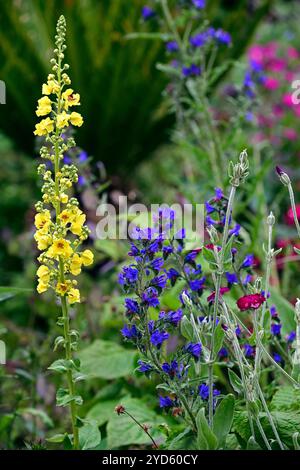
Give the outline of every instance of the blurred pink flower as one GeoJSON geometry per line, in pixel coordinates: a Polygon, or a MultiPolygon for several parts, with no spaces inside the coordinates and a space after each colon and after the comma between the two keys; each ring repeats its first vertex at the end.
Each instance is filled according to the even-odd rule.
{"type": "Polygon", "coordinates": [[[283,71],[287,66],[287,62],[283,59],[277,58],[275,58],[271,60],[266,64],[266,69],[269,71],[277,73],[283,71]]]}
{"type": "MultiPolygon", "coordinates": [[[[287,225],[293,225],[294,223],[294,221],[292,209],[291,207],[287,212],[285,216],[285,218],[287,225]]],[[[296,212],[298,220],[300,220],[300,204],[297,204],[296,207],[296,212]]]]}
{"type": "Polygon", "coordinates": [[[279,87],[280,83],[276,78],[271,77],[267,77],[264,82],[265,89],[266,88],[270,90],[275,90],[279,87]]]}
{"type": "Polygon", "coordinates": [[[292,95],[288,94],[284,94],[286,95],[283,95],[282,99],[282,103],[287,106],[290,107],[294,106],[292,99],[292,95]]]}
{"type": "Polygon", "coordinates": [[[293,47],[289,47],[287,53],[288,57],[292,59],[298,59],[300,57],[298,51],[293,47]]]}
{"type": "Polygon", "coordinates": [[[295,129],[291,128],[286,128],[288,129],[285,129],[283,133],[284,137],[288,139],[289,140],[297,140],[297,133],[295,129]]]}

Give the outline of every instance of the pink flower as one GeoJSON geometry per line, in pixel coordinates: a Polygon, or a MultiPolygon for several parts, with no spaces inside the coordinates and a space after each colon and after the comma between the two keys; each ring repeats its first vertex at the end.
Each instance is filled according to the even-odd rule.
{"type": "Polygon", "coordinates": [[[289,58],[293,59],[297,59],[299,58],[299,54],[297,50],[293,47],[289,47],[287,51],[287,54],[289,58]]]}
{"type": "MultiPolygon", "coordinates": [[[[215,292],[213,292],[207,297],[207,301],[209,302],[213,302],[215,298],[215,292]]],[[[222,295],[230,290],[228,287],[221,287],[220,290],[220,295],[222,295]]]]}
{"type": "Polygon", "coordinates": [[[284,59],[274,58],[266,65],[266,69],[269,71],[277,73],[282,71],[287,67],[287,63],[284,59]]]}
{"type": "MultiPolygon", "coordinates": [[[[294,224],[294,220],[292,208],[290,208],[287,212],[285,216],[285,218],[287,225],[292,225],[294,224]]],[[[296,212],[298,220],[300,220],[300,204],[297,204],[296,207],[296,212]]]]}
{"type": "Polygon", "coordinates": [[[264,47],[261,45],[253,45],[249,50],[249,58],[259,64],[262,65],[264,61],[264,47]]]}
{"type": "Polygon", "coordinates": [[[262,294],[256,293],[258,294],[252,294],[246,295],[238,299],[237,304],[238,307],[240,311],[245,311],[250,309],[255,310],[259,308],[266,300],[266,299],[262,294]]]}
{"type": "Polygon", "coordinates": [[[282,103],[287,106],[290,107],[294,106],[292,99],[292,95],[288,94],[284,94],[286,95],[283,95],[282,99],[282,103]]]}
{"type": "Polygon", "coordinates": [[[279,87],[280,83],[278,80],[272,77],[267,77],[264,82],[264,84],[265,88],[271,90],[275,90],[279,87]]]}
{"type": "Polygon", "coordinates": [[[288,128],[284,130],[283,134],[285,138],[292,141],[297,140],[297,134],[296,130],[291,128],[288,128]]]}

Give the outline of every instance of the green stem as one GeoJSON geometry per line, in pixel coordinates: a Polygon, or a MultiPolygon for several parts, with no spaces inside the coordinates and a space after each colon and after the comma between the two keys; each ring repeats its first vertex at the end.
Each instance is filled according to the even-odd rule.
{"type": "Polygon", "coordinates": [[[288,184],[288,188],[291,204],[294,220],[295,225],[297,230],[298,236],[300,239],[300,226],[298,220],[296,208],[294,194],[293,190],[292,185],[291,183],[288,184]]]}

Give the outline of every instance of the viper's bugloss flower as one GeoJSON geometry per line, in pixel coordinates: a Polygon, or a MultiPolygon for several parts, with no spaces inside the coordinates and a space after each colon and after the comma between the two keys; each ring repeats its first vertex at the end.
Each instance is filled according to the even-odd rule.
{"type": "Polygon", "coordinates": [[[162,369],[165,373],[169,375],[172,380],[175,376],[178,376],[180,372],[179,368],[178,363],[177,361],[173,360],[170,364],[166,362],[162,364],[162,369]]]}
{"type": "Polygon", "coordinates": [[[282,326],[280,323],[272,323],[271,326],[271,334],[275,336],[279,336],[281,334],[281,330],[282,326]]]}
{"type": "Polygon", "coordinates": [[[259,308],[266,300],[266,299],[262,294],[256,293],[258,294],[249,294],[242,297],[237,301],[237,305],[240,311],[253,310],[255,310],[259,308]]]}
{"type": "Polygon", "coordinates": [[[287,342],[292,343],[296,338],[296,333],[295,331],[291,331],[287,336],[286,338],[287,342]]]}
{"type": "Polygon", "coordinates": [[[175,284],[176,280],[180,277],[180,274],[176,269],[172,268],[171,268],[167,271],[166,272],[167,276],[170,281],[172,286],[175,284]]]}
{"type": "Polygon", "coordinates": [[[126,298],[125,301],[126,315],[130,315],[139,314],[140,312],[140,310],[138,302],[136,300],[128,298],[126,298]]]}
{"type": "Polygon", "coordinates": [[[147,373],[151,372],[153,370],[153,366],[152,368],[151,364],[145,362],[141,360],[138,360],[138,366],[139,366],[137,370],[140,372],[147,373]]]}
{"type": "Polygon", "coordinates": [[[142,7],[142,9],[141,13],[144,20],[146,21],[155,16],[156,13],[155,12],[152,8],[146,5],[142,7]]]}
{"type": "Polygon", "coordinates": [[[151,267],[154,271],[160,271],[162,268],[164,264],[164,261],[162,257],[157,257],[159,258],[156,258],[150,263],[151,267]]]}
{"type": "Polygon", "coordinates": [[[276,318],[278,317],[278,313],[275,305],[272,305],[270,308],[270,313],[272,318],[276,318]]]}
{"type": "Polygon", "coordinates": [[[185,77],[196,76],[200,76],[201,74],[201,68],[195,64],[191,64],[191,66],[184,66],[182,69],[182,75],[185,77]]]}
{"type": "Polygon", "coordinates": [[[159,316],[159,320],[160,319],[164,320],[164,322],[169,323],[174,326],[178,326],[182,318],[183,313],[181,309],[179,309],[175,311],[163,312],[165,311],[160,312],[159,316]]]}
{"type": "Polygon", "coordinates": [[[173,53],[173,52],[177,52],[179,49],[178,43],[175,41],[170,41],[166,43],[166,48],[168,52],[173,53]]]}
{"type": "Polygon", "coordinates": [[[249,344],[247,343],[243,345],[244,351],[245,356],[248,357],[253,357],[255,353],[255,349],[249,344]]]}
{"type": "Polygon", "coordinates": [[[125,325],[121,331],[122,335],[127,339],[136,339],[140,337],[140,334],[135,325],[130,325],[132,326],[125,325]]]}
{"type": "Polygon", "coordinates": [[[152,286],[157,287],[161,289],[165,288],[167,283],[167,277],[165,274],[161,274],[161,275],[154,277],[150,282],[152,286]]]}
{"type": "MultiPolygon", "coordinates": [[[[209,397],[209,386],[206,384],[201,384],[198,388],[198,393],[202,400],[206,401],[209,397]]],[[[213,394],[214,397],[219,396],[221,392],[218,390],[214,388],[215,387],[213,383],[213,394]]]]}
{"type": "Polygon", "coordinates": [[[93,263],[93,253],[89,250],[79,251],[80,245],[88,238],[89,230],[85,223],[86,217],[78,206],[78,201],[72,195],[72,187],[78,180],[77,168],[65,156],[76,147],[73,138],[67,137],[69,125],[81,126],[83,122],[82,116],[71,109],[80,105],[80,96],[69,87],[71,81],[66,72],[68,66],[63,64],[65,45],[65,21],[62,16],[58,22],[56,39],[57,47],[54,52],[56,57],[52,59],[53,73],[49,74],[46,82],[42,87],[42,96],[38,101],[36,115],[44,118],[36,124],[34,134],[40,136],[45,136],[45,144],[40,151],[41,156],[49,165],[41,164],[38,169],[38,173],[43,177],[42,198],[36,205],[35,227],[36,231],[34,236],[38,249],[42,252],[37,260],[42,264],[37,272],[38,280],[37,290],[40,294],[51,288],[61,297],[65,297],[71,305],[80,301],[80,293],[77,287],[77,281],[70,277],[80,275],[82,266],[87,266],[93,263]]]}
{"type": "Polygon", "coordinates": [[[156,288],[152,287],[150,287],[144,291],[142,295],[143,302],[147,305],[150,306],[155,307],[159,306],[158,292],[156,288]]]}
{"type": "Polygon", "coordinates": [[[204,284],[206,280],[206,277],[203,277],[203,278],[191,280],[189,282],[190,289],[193,291],[198,291],[202,289],[204,284]]]}
{"type": "Polygon", "coordinates": [[[254,255],[252,254],[248,254],[244,259],[241,265],[241,268],[245,268],[252,267],[254,263],[254,255]]]}
{"type": "Polygon", "coordinates": [[[230,285],[234,284],[238,284],[238,278],[236,273],[231,273],[227,272],[225,273],[227,281],[230,285]]]}
{"type": "Polygon", "coordinates": [[[163,342],[167,340],[169,337],[169,333],[164,331],[155,330],[151,335],[150,340],[152,344],[158,348],[160,348],[163,342]]]}
{"type": "Polygon", "coordinates": [[[137,266],[126,266],[122,269],[124,270],[119,274],[119,283],[122,285],[129,285],[137,282],[139,274],[139,272],[136,267],[137,266]]]}
{"type": "Polygon", "coordinates": [[[190,342],[185,346],[184,350],[189,354],[195,359],[197,360],[200,358],[202,350],[202,346],[201,343],[194,343],[190,342]]]}
{"type": "Polygon", "coordinates": [[[282,363],[283,361],[282,356],[278,353],[273,353],[273,357],[276,362],[278,363],[282,363]]]}
{"type": "Polygon", "coordinates": [[[167,396],[163,397],[164,396],[159,396],[159,404],[161,408],[166,408],[166,409],[174,407],[176,404],[176,402],[171,398],[167,396]]]}
{"type": "Polygon", "coordinates": [[[231,35],[227,32],[221,29],[219,29],[215,32],[214,37],[219,43],[229,45],[231,42],[231,35]]]}
{"type": "Polygon", "coordinates": [[[227,358],[229,355],[228,350],[224,347],[223,347],[219,350],[218,354],[219,358],[227,358]]]}
{"type": "Polygon", "coordinates": [[[241,229],[241,226],[238,224],[236,224],[233,229],[232,228],[229,232],[230,237],[232,235],[238,236],[241,229]]]}
{"type": "Polygon", "coordinates": [[[192,4],[193,4],[195,8],[200,9],[201,9],[205,8],[206,2],[206,0],[192,0],[192,4]]]}

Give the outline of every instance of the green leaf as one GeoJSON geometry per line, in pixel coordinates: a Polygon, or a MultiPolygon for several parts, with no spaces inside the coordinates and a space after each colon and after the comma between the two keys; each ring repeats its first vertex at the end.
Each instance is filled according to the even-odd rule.
{"type": "Polygon", "coordinates": [[[214,336],[214,354],[217,355],[221,348],[223,343],[224,335],[224,330],[223,330],[221,322],[220,321],[215,329],[214,336]]]}
{"type": "Polygon", "coordinates": [[[117,405],[119,400],[115,399],[114,400],[110,400],[104,401],[98,403],[89,410],[86,416],[87,419],[93,420],[97,422],[98,426],[101,426],[107,422],[111,418],[114,413],[114,409],[117,405]]]}
{"type": "Polygon", "coordinates": [[[299,440],[300,434],[299,432],[295,432],[292,437],[294,446],[295,451],[296,450],[300,450],[300,442],[299,440]]]}
{"type": "Polygon", "coordinates": [[[300,391],[290,386],[282,386],[277,390],[273,396],[271,403],[271,410],[287,411],[288,410],[300,410],[300,391]]]}
{"type": "Polygon", "coordinates": [[[69,394],[68,390],[60,388],[59,388],[56,395],[57,406],[67,406],[70,402],[75,401],[76,404],[80,406],[81,404],[82,406],[83,401],[82,397],[79,395],[75,395],[73,396],[69,394]]]}
{"type": "MultiPolygon", "coordinates": [[[[142,429],[134,423],[130,417],[125,414],[117,415],[117,413],[113,413],[108,422],[107,428],[108,448],[113,449],[117,449],[123,446],[127,446],[133,444],[152,445],[151,441],[142,429]]],[[[162,416],[158,415],[153,411],[141,400],[128,396],[121,399],[118,404],[123,405],[128,412],[141,424],[146,424],[151,426],[150,430],[151,436],[155,439],[159,438],[161,441],[163,434],[158,430],[158,426],[163,422],[162,416]]]]}
{"type": "Polygon", "coordinates": [[[194,333],[194,329],[192,324],[188,317],[185,315],[184,315],[180,323],[180,328],[182,336],[188,340],[189,341],[194,341],[195,334],[194,333]]]}
{"type": "Polygon", "coordinates": [[[284,298],[278,293],[276,289],[271,287],[270,289],[271,297],[271,302],[275,305],[278,312],[280,316],[280,320],[282,324],[282,334],[284,335],[288,334],[296,329],[295,318],[295,314],[293,305],[291,304],[284,298]]]}
{"type": "Polygon", "coordinates": [[[28,294],[33,292],[33,290],[32,289],[13,287],[8,287],[0,286],[0,302],[11,298],[17,295],[24,294],[28,294]]]}
{"type": "Polygon", "coordinates": [[[258,443],[256,441],[253,436],[251,436],[248,441],[247,444],[247,450],[262,450],[258,443]]]}
{"type": "Polygon", "coordinates": [[[86,422],[79,430],[79,437],[80,449],[83,450],[93,449],[99,445],[101,441],[101,434],[99,430],[98,425],[95,421],[90,421],[92,422],[86,422]]]}
{"type": "Polygon", "coordinates": [[[205,409],[201,408],[198,413],[196,419],[198,433],[197,434],[197,442],[199,450],[213,450],[217,449],[218,445],[218,440],[216,436],[210,428],[208,424],[207,420],[205,416],[205,409]]]}
{"type": "Polygon", "coordinates": [[[49,370],[53,370],[57,372],[63,373],[69,370],[78,370],[79,364],[74,360],[59,359],[59,360],[54,361],[48,368],[49,370]]]}
{"type": "Polygon", "coordinates": [[[229,380],[232,387],[236,393],[241,394],[243,391],[243,387],[241,379],[239,378],[235,372],[230,369],[228,371],[229,380]]]}
{"type": "Polygon", "coordinates": [[[195,449],[196,445],[194,441],[194,435],[190,427],[188,427],[182,432],[176,435],[176,437],[173,437],[171,441],[167,443],[167,449],[170,450],[182,450],[195,449]]]}
{"type": "Polygon", "coordinates": [[[40,418],[42,422],[46,425],[50,427],[53,427],[54,425],[52,420],[48,415],[48,414],[43,411],[43,410],[35,408],[22,408],[18,409],[18,414],[22,415],[31,414],[32,416],[40,418]]]}
{"type": "Polygon", "coordinates": [[[67,434],[57,434],[49,438],[46,438],[46,441],[53,443],[59,443],[63,442],[67,434]]]}
{"type": "Polygon", "coordinates": [[[213,266],[217,266],[217,265],[214,252],[212,252],[214,251],[209,249],[204,246],[202,250],[202,253],[203,257],[209,264],[213,266]]]}
{"type": "Polygon", "coordinates": [[[81,372],[87,376],[87,378],[93,378],[97,377],[109,380],[132,374],[134,369],[134,361],[136,356],[136,352],[131,350],[126,349],[114,342],[102,340],[97,340],[78,354],[81,361],[81,372]]]}
{"type": "Polygon", "coordinates": [[[214,416],[213,425],[213,431],[217,438],[219,443],[219,447],[224,445],[226,437],[229,433],[231,429],[234,414],[235,400],[233,394],[228,394],[220,403],[217,408],[214,416]]]}

